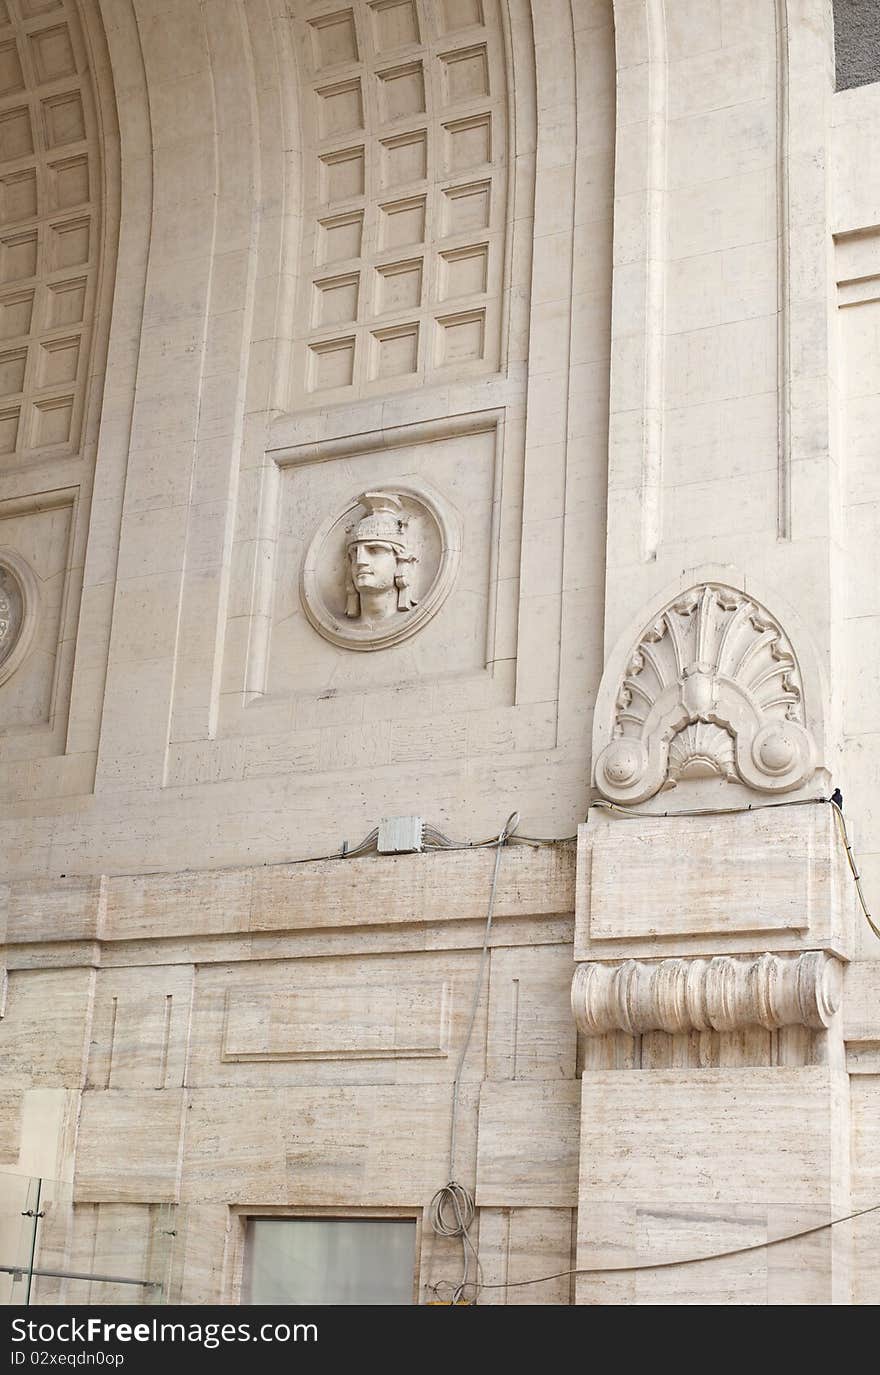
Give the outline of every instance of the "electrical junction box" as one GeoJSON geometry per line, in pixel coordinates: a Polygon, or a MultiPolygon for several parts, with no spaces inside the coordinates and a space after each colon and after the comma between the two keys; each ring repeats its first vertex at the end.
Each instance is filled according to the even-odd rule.
{"type": "Polygon", "coordinates": [[[384,819],[380,820],[377,846],[378,852],[388,854],[421,852],[423,848],[423,840],[424,820],[418,816],[403,816],[384,819]]]}

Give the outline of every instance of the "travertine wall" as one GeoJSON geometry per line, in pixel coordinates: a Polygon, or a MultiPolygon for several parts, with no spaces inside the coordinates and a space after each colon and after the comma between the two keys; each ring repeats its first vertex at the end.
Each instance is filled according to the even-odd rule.
{"type": "MultiPolygon", "coordinates": [[[[257,1212],[370,1210],[420,1219],[418,1298],[457,1273],[457,1248],[432,1238],[423,1209],[446,1177],[452,1079],[476,979],[493,852],[335,858],[387,817],[415,814],[459,841],[488,839],[516,808],[524,836],[573,837],[595,796],[635,806],[641,820],[592,813],[579,846],[505,848],[489,967],[462,1087],[461,1176],[476,1191],[480,1256],[487,1283],[621,1261],[640,1270],[484,1292],[483,1302],[875,1302],[879,1225],[871,1220],[723,1266],[651,1269],[657,1257],[745,1246],[873,1203],[872,1128],[877,1109],[876,940],[858,916],[832,811],[811,801],[840,785],[869,896],[880,890],[875,689],[878,369],[878,87],[835,92],[831,0],[10,0],[0,6],[0,836],[3,855],[0,1168],[62,1179],[76,1197],[47,1222],[45,1245],[66,1269],[162,1274],[176,1300],[236,1301],[245,1218],[257,1212]],[[376,595],[352,561],[372,539],[390,553],[394,582],[376,595]],[[770,801],[804,804],[744,817],[661,818],[662,811],[751,807],[770,801]],[[741,1151],[751,1129],[767,1131],[771,1159],[741,1151]],[[580,1008],[577,988],[604,988],[602,1007],[580,1008]]],[[[118,1299],[72,1286],[44,1297],[118,1299]]]]}

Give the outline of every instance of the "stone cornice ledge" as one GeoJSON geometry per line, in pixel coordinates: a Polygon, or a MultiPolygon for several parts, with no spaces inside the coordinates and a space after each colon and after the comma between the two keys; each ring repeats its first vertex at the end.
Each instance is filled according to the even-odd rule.
{"type": "Polygon", "coordinates": [[[712,958],[677,958],[648,962],[629,960],[619,964],[585,962],[576,968],[571,993],[573,1014],[579,1030],[590,1037],[618,1030],[634,1035],[649,1032],[731,1031],[757,1024],[771,1030],[799,1024],[817,1030],[828,1027],[841,1002],[843,964],[824,952],[812,951],[794,955],[717,956],[712,958]]]}

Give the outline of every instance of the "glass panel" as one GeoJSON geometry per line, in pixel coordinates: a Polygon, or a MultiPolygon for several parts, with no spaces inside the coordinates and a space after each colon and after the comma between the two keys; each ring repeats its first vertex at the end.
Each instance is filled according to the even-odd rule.
{"type": "Polygon", "coordinates": [[[410,1305],[413,1301],[416,1229],[415,1220],[271,1218],[250,1220],[242,1298],[244,1304],[355,1305],[410,1305]]]}
{"type": "Polygon", "coordinates": [[[4,1305],[25,1305],[28,1301],[29,1279],[37,1219],[39,1182],[26,1176],[0,1172],[0,1302],[4,1305]]]}
{"type": "Polygon", "coordinates": [[[71,1183],[0,1172],[0,1305],[135,1305],[167,1303],[174,1247],[178,1226],[177,1209],[171,1205],[73,1204],[71,1183]]]}

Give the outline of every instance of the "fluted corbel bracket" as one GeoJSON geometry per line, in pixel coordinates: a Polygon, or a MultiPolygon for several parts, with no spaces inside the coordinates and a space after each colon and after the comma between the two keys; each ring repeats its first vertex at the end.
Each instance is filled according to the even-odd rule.
{"type": "Polygon", "coordinates": [[[576,968],[572,988],[572,1010],[579,1030],[589,1037],[619,1030],[633,1035],[653,1031],[684,1033],[694,1030],[731,1031],[757,1024],[771,1030],[799,1024],[816,1030],[826,1028],[840,1005],[842,986],[842,963],[823,952],[807,952],[799,955],[719,956],[712,958],[678,958],[647,962],[629,960],[619,964],[585,962],[576,968]]]}

